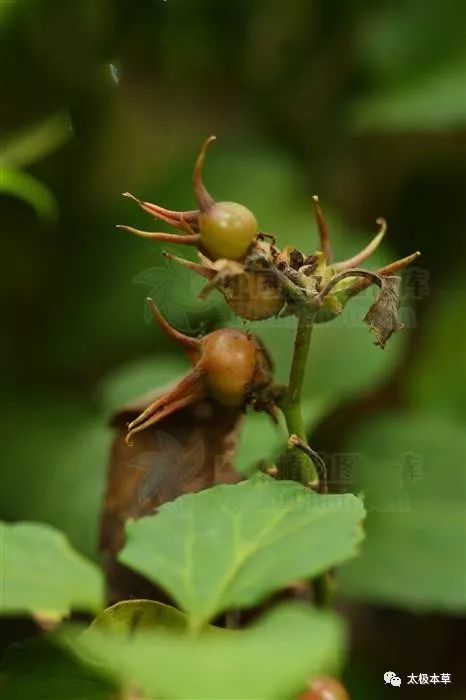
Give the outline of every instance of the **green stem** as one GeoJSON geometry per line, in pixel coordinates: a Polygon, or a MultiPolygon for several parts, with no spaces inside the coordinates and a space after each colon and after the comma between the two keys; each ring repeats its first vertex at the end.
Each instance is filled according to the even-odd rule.
{"type": "MultiPolygon", "coordinates": [[[[295,340],[294,351],[288,387],[281,406],[285,417],[289,435],[295,434],[306,443],[307,439],[302,412],[301,401],[303,384],[307,362],[313,325],[311,320],[303,315],[299,318],[295,340]]],[[[290,476],[306,485],[318,486],[318,476],[314,466],[307,454],[295,448],[290,455],[290,460],[285,460],[282,471],[287,472],[281,475],[286,478],[290,476]]]]}
{"type": "MultiPolygon", "coordinates": [[[[307,444],[307,437],[302,412],[302,390],[310,346],[313,325],[311,320],[303,315],[299,317],[295,340],[293,358],[291,367],[288,387],[281,405],[286,421],[289,436],[295,434],[307,444]]],[[[315,488],[319,488],[319,478],[314,465],[309,456],[304,452],[295,447],[279,465],[279,473],[281,478],[292,478],[307,486],[311,485],[315,488]]],[[[332,600],[331,572],[326,572],[314,579],[313,583],[315,604],[319,607],[330,607],[332,600]]]]}

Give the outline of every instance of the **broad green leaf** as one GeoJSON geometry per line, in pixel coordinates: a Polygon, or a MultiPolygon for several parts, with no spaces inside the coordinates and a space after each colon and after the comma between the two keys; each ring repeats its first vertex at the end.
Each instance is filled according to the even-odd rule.
{"type": "Polygon", "coordinates": [[[103,605],[103,580],[98,568],[75,551],[62,533],[47,525],[34,523],[0,523],[0,530],[2,553],[2,567],[1,574],[2,596],[0,604],[0,614],[5,615],[19,615],[25,613],[33,614],[42,619],[57,620],[67,615],[73,610],[96,612],[103,605]]]}
{"type": "Polygon", "coordinates": [[[54,221],[58,215],[56,199],[50,190],[42,183],[34,177],[27,173],[3,165],[0,169],[0,194],[7,194],[18,198],[24,201],[34,209],[38,217],[47,221],[54,221]]]}
{"type": "Polygon", "coordinates": [[[234,485],[221,485],[196,494],[189,494],[162,506],[158,514],[127,523],[127,542],[119,556],[121,562],[165,588],[190,618],[190,626],[198,629],[221,612],[235,608],[253,606],[266,596],[297,579],[311,577],[354,556],[362,534],[361,522],[364,514],[361,502],[353,495],[321,496],[294,482],[278,482],[260,474],[248,481],[234,485]]]}
{"type": "Polygon", "coordinates": [[[224,698],[264,700],[294,697],[306,684],[307,679],[325,673],[334,673],[339,669],[344,643],[344,637],[341,623],[335,615],[316,611],[304,605],[290,604],[274,610],[248,629],[221,635],[182,636],[168,631],[136,634],[127,639],[92,629],[81,635],[71,634],[64,637],[64,642],[82,662],[118,681],[138,687],[151,698],[184,698],[204,700],[224,698]]]}
{"type": "Polygon", "coordinates": [[[14,645],[7,650],[0,667],[1,693],[3,700],[116,700],[116,686],[94,670],[87,668],[74,659],[71,654],[47,637],[32,640],[20,645],[14,645]]]}
{"type": "Polygon", "coordinates": [[[360,598],[422,610],[466,611],[466,473],[464,469],[464,458],[466,454],[466,438],[462,427],[437,415],[420,414],[384,417],[360,430],[348,446],[349,451],[358,456],[356,471],[358,486],[365,492],[368,511],[367,534],[360,559],[342,568],[341,579],[345,593],[360,598]]]}

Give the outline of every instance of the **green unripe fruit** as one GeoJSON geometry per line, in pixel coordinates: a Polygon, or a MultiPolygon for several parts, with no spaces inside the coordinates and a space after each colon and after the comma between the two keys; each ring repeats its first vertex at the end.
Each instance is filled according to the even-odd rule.
{"type": "Polygon", "coordinates": [[[241,260],[246,254],[257,233],[257,220],[251,211],[241,204],[233,202],[217,202],[199,215],[199,229],[202,246],[210,258],[214,260],[224,258],[236,261],[241,260]]]}

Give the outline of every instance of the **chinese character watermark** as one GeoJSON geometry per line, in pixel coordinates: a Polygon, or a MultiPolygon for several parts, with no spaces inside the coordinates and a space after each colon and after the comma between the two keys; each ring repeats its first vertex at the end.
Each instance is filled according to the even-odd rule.
{"type": "MultiPolygon", "coordinates": [[[[450,673],[444,673],[438,674],[434,673],[430,674],[426,673],[420,673],[416,674],[412,673],[407,676],[407,685],[442,685],[451,684],[452,678],[450,673]]],[[[396,687],[400,687],[402,683],[401,678],[392,671],[384,672],[384,680],[385,684],[389,684],[396,687]]]]}

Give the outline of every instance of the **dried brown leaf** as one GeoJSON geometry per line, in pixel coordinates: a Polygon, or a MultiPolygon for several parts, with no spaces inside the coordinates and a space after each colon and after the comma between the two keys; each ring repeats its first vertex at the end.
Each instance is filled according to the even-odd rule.
{"type": "Polygon", "coordinates": [[[199,491],[219,483],[236,483],[241,477],[234,471],[233,460],[236,447],[238,429],[242,414],[238,410],[225,408],[209,399],[188,406],[138,435],[131,448],[125,442],[128,422],[132,420],[157,397],[158,392],[153,392],[116,412],[111,423],[117,432],[111,450],[101,528],[101,548],[107,577],[109,601],[115,602],[124,598],[137,596],[166,600],[164,596],[145,581],[117,563],[116,556],[124,542],[124,525],[129,518],[136,519],[153,512],[163,503],[185,493],[199,491]]]}
{"type": "Polygon", "coordinates": [[[383,348],[392,334],[403,329],[403,325],[400,321],[398,316],[399,302],[399,297],[401,278],[394,276],[382,278],[381,288],[374,302],[365,316],[364,321],[374,333],[376,338],[376,344],[383,348]]]}

